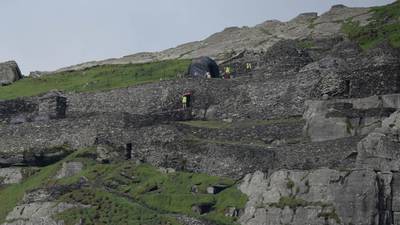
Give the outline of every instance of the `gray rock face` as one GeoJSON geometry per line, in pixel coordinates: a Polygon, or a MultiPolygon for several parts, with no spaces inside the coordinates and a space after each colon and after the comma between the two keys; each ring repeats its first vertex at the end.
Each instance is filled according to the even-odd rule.
{"type": "MultiPolygon", "coordinates": [[[[400,160],[398,150],[400,146],[399,142],[400,114],[397,110],[386,118],[373,130],[368,132],[369,134],[359,142],[358,147],[355,168],[346,172],[333,170],[283,171],[278,171],[267,177],[262,172],[247,176],[240,189],[251,197],[246,209],[245,214],[241,217],[242,224],[322,224],[318,219],[322,216],[328,224],[399,224],[400,197],[399,191],[400,177],[400,160]],[[317,204],[312,204],[314,197],[321,200],[324,206],[321,211],[328,209],[328,212],[320,212],[317,204]],[[312,192],[322,187],[323,196],[312,192]],[[307,215],[307,222],[301,220],[301,215],[307,215]],[[307,186],[307,192],[302,192],[302,185],[307,186]],[[317,189],[313,188],[313,182],[317,182],[317,189]],[[301,174],[300,183],[296,174],[301,174]],[[264,207],[255,207],[261,204],[264,207]]],[[[389,107],[398,108],[397,95],[390,95],[376,98],[342,101],[340,105],[336,105],[335,109],[365,108],[374,108],[377,104],[383,107],[389,107]]]]}
{"type": "Polygon", "coordinates": [[[64,221],[57,221],[54,217],[58,214],[63,212],[69,209],[76,208],[87,208],[91,206],[79,204],[72,204],[58,201],[57,198],[68,190],[74,190],[82,188],[84,183],[79,183],[69,186],[71,187],[64,187],[54,186],[50,189],[37,189],[25,194],[21,202],[10,212],[8,214],[3,225],[36,225],[40,224],[45,225],[65,225],[64,221]]]}
{"type": "Polygon", "coordinates": [[[393,171],[400,172],[400,157],[399,152],[400,142],[399,138],[400,126],[400,113],[398,110],[388,118],[382,122],[382,127],[377,128],[359,143],[358,148],[358,153],[357,162],[360,168],[369,168],[374,170],[388,172],[393,171]]]}
{"type": "Polygon", "coordinates": [[[4,224],[5,225],[36,225],[40,224],[49,225],[62,225],[65,223],[62,221],[56,221],[51,217],[55,215],[69,209],[76,207],[76,205],[66,203],[50,202],[35,202],[33,203],[25,204],[15,207],[11,213],[9,213],[4,224]]]}
{"type": "Polygon", "coordinates": [[[372,171],[367,170],[351,171],[339,171],[327,169],[317,169],[319,170],[301,171],[277,171],[268,176],[260,171],[250,175],[247,175],[240,187],[241,191],[249,196],[249,200],[246,206],[244,215],[240,219],[241,224],[248,225],[311,224],[313,225],[328,224],[353,224],[357,225],[374,224],[378,219],[378,211],[375,207],[378,201],[378,191],[375,186],[376,178],[376,174],[372,171]]]}
{"type": "Polygon", "coordinates": [[[306,110],[304,114],[304,117],[306,121],[305,132],[311,139],[313,141],[320,141],[331,140],[359,135],[365,135],[370,133],[376,128],[380,127],[382,119],[389,117],[394,111],[400,107],[398,104],[400,95],[394,94],[395,95],[373,96],[368,98],[356,99],[341,99],[322,101],[306,101],[306,110]]]}
{"type": "Polygon", "coordinates": [[[215,225],[212,223],[207,221],[203,221],[199,219],[194,218],[182,215],[179,215],[175,217],[181,224],[186,225],[215,225]]]}
{"type": "Polygon", "coordinates": [[[56,177],[57,179],[61,179],[66,177],[70,177],[75,175],[79,173],[83,168],[83,164],[80,162],[64,162],[62,165],[62,166],[61,170],[57,173],[56,177]]]}
{"type": "Polygon", "coordinates": [[[23,178],[22,169],[20,168],[0,168],[0,185],[7,184],[14,184],[19,183],[21,182],[23,178]]]}
{"type": "Polygon", "coordinates": [[[8,62],[0,63],[0,86],[7,85],[8,85],[22,78],[22,75],[18,66],[16,62],[14,61],[10,61],[8,62]]]}

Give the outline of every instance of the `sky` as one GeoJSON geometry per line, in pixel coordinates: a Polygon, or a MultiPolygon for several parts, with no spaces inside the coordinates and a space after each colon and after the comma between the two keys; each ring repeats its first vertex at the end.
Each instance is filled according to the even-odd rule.
{"type": "Polygon", "coordinates": [[[16,60],[24,74],[37,70],[48,71],[88,61],[118,57],[144,51],[158,51],[173,47],[187,42],[201,40],[230,26],[254,26],[266,20],[275,19],[287,21],[304,12],[315,12],[322,13],[330,9],[331,5],[340,4],[363,7],[388,4],[395,0],[255,0],[204,0],[200,1],[190,0],[0,0],[0,62],[11,60],[16,60]]]}

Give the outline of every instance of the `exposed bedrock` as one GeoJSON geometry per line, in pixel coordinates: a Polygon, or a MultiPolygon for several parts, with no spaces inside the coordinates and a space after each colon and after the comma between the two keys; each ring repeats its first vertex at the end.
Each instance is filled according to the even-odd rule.
{"type": "Polygon", "coordinates": [[[400,95],[396,94],[391,95],[375,96],[366,98],[354,99],[336,99],[324,101],[322,100],[315,100],[305,101],[306,109],[304,116],[306,123],[304,130],[306,135],[310,137],[312,141],[319,141],[330,140],[354,136],[360,136],[367,135],[375,129],[381,126],[382,120],[388,117],[400,107],[400,95]]]}

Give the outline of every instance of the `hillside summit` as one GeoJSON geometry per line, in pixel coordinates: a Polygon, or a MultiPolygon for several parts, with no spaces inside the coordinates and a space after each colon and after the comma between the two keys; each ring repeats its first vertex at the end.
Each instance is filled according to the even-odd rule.
{"type": "Polygon", "coordinates": [[[303,14],[288,22],[268,21],[252,28],[229,28],[200,42],[190,43],[158,53],[145,53],[104,61],[87,63],[16,81],[0,88],[0,160],[0,223],[5,225],[148,224],[218,225],[223,224],[262,225],[385,225],[400,224],[400,1],[386,6],[369,8],[349,8],[339,4],[320,16],[315,13],[303,14]],[[199,55],[212,57],[198,59],[199,55]],[[213,72],[218,66],[221,73],[213,72]]]}
{"type": "Polygon", "coordinates": [[[350,19],[355,22],[360,23],[360,25],[366,25],[373,14],[371,13],[370,8],[352,8],[341,5],[335,5],[327,12],[318,16],[318,13],[304,13],[287,22],[283,22],[275,20],[271,21],[266,21],[254,27],[233,27],[227,28],[221,32],[214,34],[202,41],[198,41],[184,44],[177,47],[154,53],[146,52],[125,56],[121,58],[89,62],[61,69],[57,71],[78,70],[98,65],[119,64],[142,63],[172,59],[189,59],[204,56],[209,56],[215,58],[219,61],[227,60],[227,53],[232,52],[239,52],[243,50],[265,51],[278,42],[282,40],[307,39],[307,38],[318,39],[325,37],[340,35],[343,33],[341,29],[343,22],[350,19]]]}

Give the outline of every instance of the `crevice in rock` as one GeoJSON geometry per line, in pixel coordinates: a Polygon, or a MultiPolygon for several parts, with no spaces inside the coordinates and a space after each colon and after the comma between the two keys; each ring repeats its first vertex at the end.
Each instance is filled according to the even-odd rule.
{"type": "Polygon", "coordinates": [[[392,225],[393,223],[392,199],[392,179],[390,179],[390,183],[387,183],[387,181],[383,176],[385,175],[378,173],[377,176],[376,181],[377,179],[378,197],[377,207],[378,211],[378,225],[392,225]],[[388,184],[391,191],[390,195],[388,196],[386,192],[387,188],[388,184]]]}

